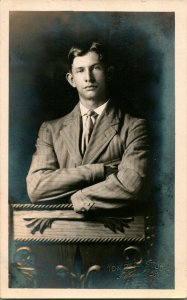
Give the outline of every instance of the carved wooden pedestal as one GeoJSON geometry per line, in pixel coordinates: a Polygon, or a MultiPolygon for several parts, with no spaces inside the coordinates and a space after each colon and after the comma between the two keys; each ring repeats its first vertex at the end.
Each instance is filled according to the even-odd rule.
{"type": "Polygon", "coordinates": [[[114,216],[81,215],[74,212],[69,204],[50,205],[16,204],[11,206],[12,232],[10,239],[10,287],[61,288],[124,288],[129,287],[133,284],[132,288],[142,287],[147,280],[149,269],[147,265],[149,249],[152,245],[153,234],[149,216],[132,216],[128,217],[114,216]]]}

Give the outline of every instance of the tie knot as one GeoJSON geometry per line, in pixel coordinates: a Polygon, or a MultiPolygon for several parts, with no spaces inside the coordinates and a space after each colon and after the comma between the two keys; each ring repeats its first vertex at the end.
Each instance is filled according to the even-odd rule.
{"type": "Polygon", "coordinates": [[[91,110],[89,110],[86,115],[92,117],[96,118],[98,115],[95,111],[91,110]]]}

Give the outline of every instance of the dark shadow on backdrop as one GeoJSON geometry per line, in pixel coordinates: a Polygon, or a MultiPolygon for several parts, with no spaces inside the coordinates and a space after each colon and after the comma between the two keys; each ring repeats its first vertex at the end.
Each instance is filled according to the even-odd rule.
{"type": "Polygon", "coordinates": [[[115,37],[108,35],[104,39],[102,30],[99,34],[87,34],[86,38],[84,33],[80,32],[80,36],[65,36],[63,32],[59,32],[59,37],[44,37],[43,42],[45,46],[45,52],[36,72],[36,86],[38,90],[44,111],[45,119],[49,120],[67,114],[75,105],[78,101],[77,93],[66,81],[65,76],[68,69],[66,62],[68,52],[72,45],[76,45],[77,41],[82,40],[83,35],[86,43],[89,40],[95,40],[105,44],[108,51],[108,59],[114,67],[112,79],[110,86],[110,94],[112,99],[127,111],[139,117],[149,117],[149,114],[158,109],[158,102],[156,107],[152,98],[152,93],[151,86],[159,82],[162,72],[162,54],[156,49],[152,48],[149,42],[149,37],[144,33],[138,29],[132,33],[130,32],[119,32],[115,37]]]}

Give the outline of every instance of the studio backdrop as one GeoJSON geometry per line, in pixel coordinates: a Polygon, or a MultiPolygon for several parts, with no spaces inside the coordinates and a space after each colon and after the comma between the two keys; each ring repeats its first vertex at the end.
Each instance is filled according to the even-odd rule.
{"type": "Polygon", "coordinates": [[[10,13],[9,46],[10,77],[9,98],[9,200],[11,204],[20,203],[30,203],[26,189],[26,178],[34,151],[39,128],[43,121],[54,119],[63,116],[72,110],[78,100],[78,96],[68,84],[65,77],[67,70],[67,53],[71,46],[78,40],[90,39],[103,42],[107,45],[109,59],[114,67],[112,82],[110,89],[111,97],[127,111],[133,114],[147,119],[151,140],[151,187],[150,200],[153,204],[156,229],[156,239],[155,248],[157,260],[156,264],[157,272],[154,288],[174,288],[174,160],[174,117],[175,113],[174,98],[174,13],[112,12],[39,12],[19,11],[10,13]]]}

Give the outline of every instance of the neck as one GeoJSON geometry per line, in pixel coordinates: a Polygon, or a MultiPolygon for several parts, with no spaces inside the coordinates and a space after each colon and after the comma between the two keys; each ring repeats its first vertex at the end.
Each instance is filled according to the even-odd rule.
{"type": "Polygon", "coordinates": [[[84,107],[85,106],[87,109],[92,110],[93,110],[100,106],[106,102],[107,102],[108,99],[106,98],[105,97],[103,101],[103,99],[99,101],[98,99],[97,101],[94,99],[84,99],[80,98],[80,101],[84,107]]]}

